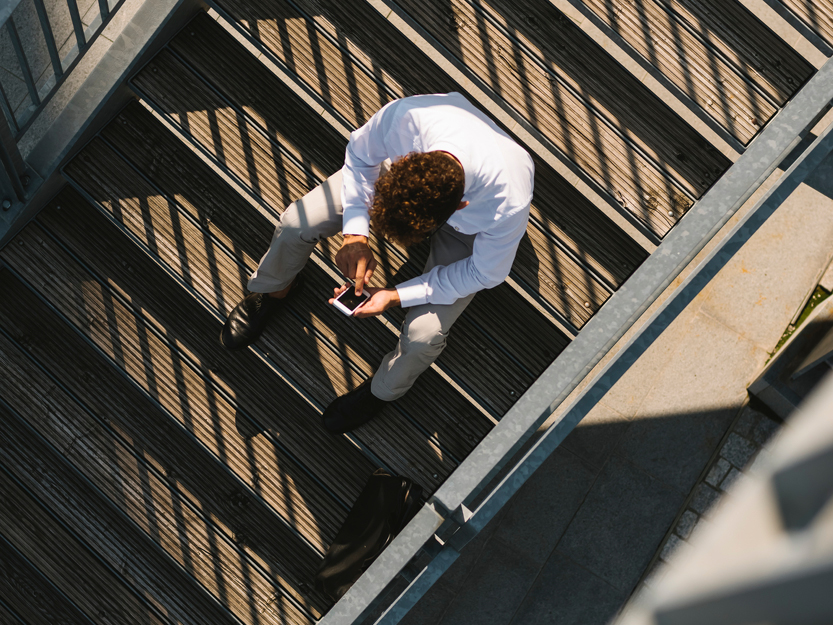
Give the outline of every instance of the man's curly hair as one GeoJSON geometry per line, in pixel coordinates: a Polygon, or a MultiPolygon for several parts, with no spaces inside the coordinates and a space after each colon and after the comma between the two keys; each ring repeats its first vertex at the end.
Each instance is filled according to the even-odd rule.
{"type": "Polygon", "coordinates": [[[414,152],[393,163],[388,172],[376,181],[372,210],[372,222],[375,232],[406,246],[418,243],[445,222],[459,206],[464,193],[465,178],[462,167],[447,154],[439,151],[421,153],[414,152]]]}

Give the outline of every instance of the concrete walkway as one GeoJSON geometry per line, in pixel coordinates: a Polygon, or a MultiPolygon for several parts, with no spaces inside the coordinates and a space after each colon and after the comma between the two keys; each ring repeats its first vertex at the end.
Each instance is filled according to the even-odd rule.
{"type": "MultiPolygon", "coordinates": [[[[717,450],[747,402],[746,388],[762,368],[791,320],[817,282],[833,251],[833,156],[829,158],[780,208],[583,421],[492,522],[465,550],[456,563],[409,614],[404,624],[516,624],[603,625],[616,616],[668,540],[715,461],[717,450]]],[[[727,231],[754,202],[754,197],[722,231],[727,231]]],[[[709,251],[705,249],[691,267],[709,251]]]]}

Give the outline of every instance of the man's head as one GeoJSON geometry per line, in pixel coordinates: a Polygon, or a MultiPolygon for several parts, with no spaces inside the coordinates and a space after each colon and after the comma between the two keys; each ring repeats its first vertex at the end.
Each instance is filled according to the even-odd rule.
{"type": "Polygon", "coordinates": [[[454,212],[460,208],[465,186],[464,172],[458,161],[447,152],[434,151],[423,153],[415,152],[393,163],[389,171],[376,181],[372,213],[373,226],[376,232],[403,245],[412,245],[422,240],[447,221],[454,212]]]}

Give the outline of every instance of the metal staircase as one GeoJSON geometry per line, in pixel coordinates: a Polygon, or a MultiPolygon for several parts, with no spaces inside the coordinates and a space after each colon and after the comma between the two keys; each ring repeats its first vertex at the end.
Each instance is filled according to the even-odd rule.
{"type": "MultiPolygon", "coordinates": [[[[369,474],[379,466],[417,481],[430,496],[451,476],[726,170],[786,101],[814,74],[814,68],[739,4],[712,12],[707,1],[649,2],[650,12],[637,14],[632,3],[584,3],[581,8],[675,89],[680,101],[666,102],[623,67],[554,2],[450,1],[225,0],[190,11],[179,32],[152,47],[121,88],[128,103],[96,124],[49,179],[58,191],[0,250],[0,573],[0,623],[314,623],[325,617],[333,603],[312,584],[316,568],[369,474]],[[319,425],[326,404],[365,380],[396,342],[403,310],[365,321],[345,318],[326,304],[327,293],[341,279],[333,261],[338,239],[321,244],[304,270],[305,288],[255,345],[239,354],[225,351],[217,341],[224,318],[239,300],[284,208],[341,167],[348,135],[389,100],[417,93],[461,91],[527,145],[536,162],[536,192],[528,232],[507,283],[478,295],[455,326],[446,352],[406,396],[376,420],[348,435],[333,437],[319,425]],[[703,126],[724,139],[718,148],[700,134],[703,126]],[[700,122],[692,126],[680,112],[687,107],[700,122]],[[646,46],[647,30],[665,44],[646,46]]],[[[380,263],[374,284],[394,285],[421,273],[428,247],[405,249],[375,238],[372,245],[380,263]]]]}

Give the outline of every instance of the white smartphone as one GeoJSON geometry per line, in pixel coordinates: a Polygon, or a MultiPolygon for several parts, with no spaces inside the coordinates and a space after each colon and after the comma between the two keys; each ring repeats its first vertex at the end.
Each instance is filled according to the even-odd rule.
{"type": "Polygon", "coordinates": [[[365,288],[360,296],[355,295],[355,287],[351,284],[347,284],[348,288],[334,300],[334,306],[343,313],[348,316],[352,316],[356,309],[371,297],[365,288]]]}

